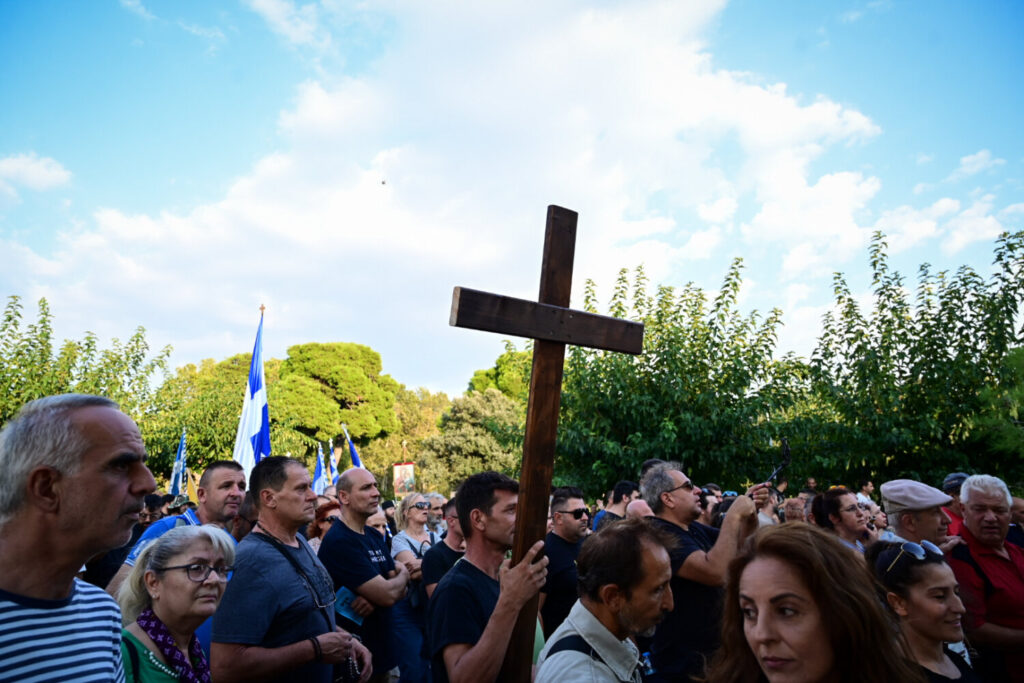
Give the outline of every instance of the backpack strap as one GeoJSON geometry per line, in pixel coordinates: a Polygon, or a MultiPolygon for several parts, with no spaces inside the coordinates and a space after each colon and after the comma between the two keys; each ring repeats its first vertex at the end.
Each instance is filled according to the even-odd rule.
{"type": "Polygon", "coordinates": [[[133,681],[139,681],[140,666],[138,653],[135,646],[130,638],[124,638],[123,643],[128,651],[130,662],[133,681]]]}
{"type": "Polygon", "coordinates": [[[583,637],[577,634],[573,634],[560,638],[549,650],[547,656],[550,657],[559,652],[569,651],[580,652],[595,660],[607,666],[606,662],[600,656],[586,641],[583,637]]]}
{"type": "Polygon", "coordinates": [[[972,567],[977,574],[982,579],[984,586],[984,591],[986,599],[990,597],[995,592],[995,588],[977,561],[972,555],[968,546],[964,543],[960,543],[953,547],[951,553],[951,557],[967,564],[972,567]]]}

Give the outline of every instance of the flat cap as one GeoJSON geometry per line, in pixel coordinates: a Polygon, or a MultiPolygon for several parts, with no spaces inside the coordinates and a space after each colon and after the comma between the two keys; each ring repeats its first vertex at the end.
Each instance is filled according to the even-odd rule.
{"type": "Polygon", "coordinates": [[[881,492],[886,514],[892,514],[907,510],[922,510],[949,503],[953,500],[951,496],[933,487],[914,480],[904,479],[896,479],[882,484],[881,492]]]}
{"type": "Polygon", "coordinates": [[[954,472],[947,475],[943,481],[942,486],[942,490],[947,493],[952,494],[954,493],[959,494],[961,486],[968,477],[967,473],[959,472],[954,472]]]}

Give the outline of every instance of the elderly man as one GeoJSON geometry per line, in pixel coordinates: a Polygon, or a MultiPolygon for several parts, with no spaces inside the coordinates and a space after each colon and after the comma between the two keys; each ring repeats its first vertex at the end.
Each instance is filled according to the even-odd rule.
{"type": "Polygon", "coordinates": [[[964,518],[962,533],[965,543],[951,549],[949,560],[960,586],[960,595],[967,610],[965,625],[968,637],[980,655],[971,662],[983,680],[1024,682],[1024,549],[1005,541],[1009,526],[1011,497],[1003,480],[987,475],[974,475],[963,481],[960,497],[964,518]]]}
{"type": "Polygon", "coordinates": [[[217,683],[237,681],[314,682],[329,683],[334,680],[333,666],[352,657],[362,671],[361,682],[368,679],[372,671],[369,652],[335,623],[334,592],[329,575],[298,530],[314,519],[314,494],[309,473],[303,463],[288,457],[265,457],[251,470],[250,483],[258,513],[255,529],[238,544],[234,573],[214,618],[211,672],[217,683]]]}
{"type": "Polygon", "coordinates": [[[155,480],[145,464],[146,453],[137,425],[111,400],[95,396],[70,394],[43,398],[27,403],[0,433],[0,681],[124,681],[120,651],[121,613],[111,596],[74,576],[92,555],[125,545],[142,509],[144,497],[155,490],[155,480]]]}
{"type": "Polygon", "coordinates": [[[497,679],[518,613],[544,584],[548,559],[534,560],[543,546],[543,540],[534,544],[519,563],[510,568],[506,555],[512,544],[518,505],[518,482],[496,472],[484,472],[470,476],[459,488],[455,496],[461,528],[466,539],[466,554],[440,581],[430,600],[427,618],[434,683],[489,683],[497,679]]]}
{"type": "Polygon", "coordinates": [[[578,558],[579,600],[574,603],[566,621],[550,636],[538,662],[537,683],[637,683],[641,680],[638,650],[632,638],[652,635],[656,626],[674,606],[670,582],[672,575],[668,549],[674,548],[675,539],[659,528],[640,519],[630,519],[604,529],[586,542],[578,558]]]}
{"type": "Polygon", "coordinates": [[[757,484],[744,495],[734,498],[720,530],[697,523],[700,512],[700,491],[681,470],[679,463],[669,463],[654,468],[647,473],[641,483],[642,494],[656,515],[652,522],[675,538],[677,547],[670,552],[673,577],[671,583],[676,606],[655,634],[651,652],[651,660],[656,673],[646,680],[655,681],[688,680],[689,676],[702,674],[705,660],[718,646],[718,616],[721,610],[722,591],[729,562],[735,557],[742,542],[757,529],[757,508],[767,504],[768,484],[757,484]]]}
{"type": "Polygon", "coordinates": [[[926,539],[946,552],[961,541],[960,537],[948,535],[950,519],[942,508],[952,500],[951,496],[935,488],[914,480],[898,479],[882,483],[881,493],[892,535],[883,535],[881,540],[921,542],[926,539]]]}
{"type": "Polygon", "coordinates": [[[447,529],[443,510],[447,500],[442,494],[435,492],[427,493],[425,497],[430,506],[428,512],[427,524],[428,530],[433,532],[440,537],[447,529]]]}
{"type": "Polygon", "coordinates": [[[545,638],[549,637],[568,615],[575,601],[577,580],[576,560],[584,537],[589,526],[589,518],[582,491],[574,486],[555,489],[552,496],[551,505],[553,529],[545,537],[545,551],[549,561],[546,582],[540,593],[539,606],[545,638]]]}

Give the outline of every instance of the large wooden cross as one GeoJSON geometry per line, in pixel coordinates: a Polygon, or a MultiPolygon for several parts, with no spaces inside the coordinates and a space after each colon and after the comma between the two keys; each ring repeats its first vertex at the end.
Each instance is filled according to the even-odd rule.
{"type": "MultiPolygon", "coordinates": [[[[450,325],[535,339],[526,422],[518,508],[512,561],[517,564],[533,544],[545,536],[559,413],[565,349],[566,344],[637,354],[642,351],[643,324],[569,309],[577,219],[577,212],[553,205],[548,207],[538,303],[459,287],[454,288],[450,325]]],[[[537,596],[520,611],[502,670],[501,680],[528,683],[530,676],[538,602],[537,596]]]]}

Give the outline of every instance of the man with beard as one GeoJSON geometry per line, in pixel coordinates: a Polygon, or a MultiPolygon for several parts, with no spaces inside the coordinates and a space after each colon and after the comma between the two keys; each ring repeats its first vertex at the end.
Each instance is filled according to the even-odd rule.
{"type": "Polygon", "coordinates": [[[579,554],[578,567],[579,598],[562,624],[550,637],[538,661],[537,683],[637,683],[641,680],[639,652],[632,638],[652,636],[657,625],[673,608],[673,597],[670,585],[672,575],[669,552],[675,548],[675,539],[655,525],[641,519],[629,519],[605,528],[587,540],[579,554]]]}
{"type": "Polygon", "coordinates": [[[547,579],[539,597],[539,608],[545,638],[549,638],[568,615],[576,599],[577,571],[576,563],[582,541],[589,524],[589,518],[581,489],[571,487],[563,487],[555,490],[552,496],[551,505],[553,529],[545,538],[545,552],[549,560],[547,579]]]}
{"type": "Polygon", "coordinates": [[[125,545],[143,507],[144,496],[155,489],[155,481],[145,463],[146,451],[137,425],[111,400],[96,396],[69,394],[38,399],[25,405],[0,431],[0,681],[124,681],[121,659],[121,613],[115,601],[101,589],[75,577],[91,556],[125,545]]]}

